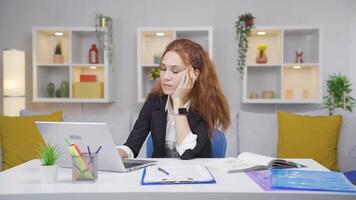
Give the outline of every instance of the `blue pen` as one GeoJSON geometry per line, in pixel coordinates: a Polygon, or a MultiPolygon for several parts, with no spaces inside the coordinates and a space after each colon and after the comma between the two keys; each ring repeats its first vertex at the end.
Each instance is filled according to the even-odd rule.
{"type": "Polygon", "coordinates": [[[159,167],[158,166],[158,170],[163,173],[167,175],[169,175],[169,173],[165,170],[159,167]]]}

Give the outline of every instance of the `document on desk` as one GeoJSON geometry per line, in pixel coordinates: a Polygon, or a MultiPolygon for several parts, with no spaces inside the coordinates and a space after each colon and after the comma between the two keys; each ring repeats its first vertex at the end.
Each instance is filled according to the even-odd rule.
{"type": "Polygon", "coordinates": [[[154,166],[150,166],[145,168],[142,175],[141,184],[144,185],[150,185],[171,184],[199,184],[212,183],[216,183],[215,179],[210,172],[205,166],[195,165],[156,165],[154,166]]]}

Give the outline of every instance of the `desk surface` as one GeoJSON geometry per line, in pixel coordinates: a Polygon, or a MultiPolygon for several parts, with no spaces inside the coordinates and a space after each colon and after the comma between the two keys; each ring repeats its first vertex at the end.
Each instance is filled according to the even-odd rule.
{"type": "MultiPolygon", "coordinates": [[[[99,172],[97,183],[85,183],[73,184],[71,181],[71,169],[61,168],[59,170],[57,183],[53,184],[41,184],[39,168],[40,163],[39,160],[33,160],[0,173],[0,199],[82,199],[153,199],[157,200],[162,199],[178,200],[197,199],[255,199],[324,199],[356,199],[356,195],[344,193],[318,192],[296,191],[277,191],[265,192],[251,179],[244,173],[235,173],[229,174],[216,170],[210,170],[217,182],[216,184],[178,185],[140,185],[140,181],[143,169],[127,173],[121,173],[99,172]]],[[[187,161],[175,159],[156,159],[159,163],[166,164],[202,164],[212,159],[196,159],[187,161]]],[[[309,170],[328,170],[311,159],[290,159],[292,160],[307,165],[309,170]]]]}

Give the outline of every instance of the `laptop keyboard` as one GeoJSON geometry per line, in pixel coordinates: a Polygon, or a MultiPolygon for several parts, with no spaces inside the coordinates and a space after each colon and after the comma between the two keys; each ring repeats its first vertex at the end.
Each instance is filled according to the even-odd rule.
{"type": "Polygon", "coordinates": [[[125,162],[123,163],[125,168],[131,168],[137,166],[144,165],[141,163],[127,163],[125,162]]]}

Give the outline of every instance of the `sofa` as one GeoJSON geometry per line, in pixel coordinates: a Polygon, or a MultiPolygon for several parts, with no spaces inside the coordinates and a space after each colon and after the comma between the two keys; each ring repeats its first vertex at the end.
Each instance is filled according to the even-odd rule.
{"type": "MultiPolygon", "coordinates": [[[[275,114],[256,113],[241,111],[231,116],[231,125],[226,132],[227,146],[226,157],[236,157],[241,152],[252,152],[274,157],[277,155],[278,133],[277,115],[275,114]]],[[[64,112],[64,121],[100,122],[106,122],[112,132],[114,143],[119,145],[125,142],[137,118],[138,114],[130,111],[122,111],[106,115],[68,115],[64,112]]],[[[338,143],[338,164],[341,171],[348,171],[356,169],[356,114],[337,110],[335,113],[343,115],[343,121],[338,143]]],[[[319,110],[316,111],[298,114],[317,115],[328,115],[327,110],[319,110]]],[[[36,112],[24,110],[19,113],[23,116],[42,114],[44,114],[36,112]]],[[[142,158],[146,157],[146,144],[145,142],[143,147],[142,147],[138,157],[142,158]]],[[[1,157],[2,155],[0,147],[0,166],[2,162],[1,157]]]]}
{"type": "MultiPolygon", "coordinates": [[[[238,152],[252,152],[269,156],[275,157],[277,156],[278,136],[278,125],[277,114],[266,114],[246,112],[241,111],[238,115],[238,128],[237,130],[238,152]]],[[[352,113],[341,110],[336,110],[335,115],[339,114],[343,116],[341,128],[338,141],[337,152],[337,161],[340,171],[350,171],[356,169],[356,113],[352,113]]],[[[317,115],[328,115],[328,110],[318,110],[316,111],[301,113],[296,113],[296,114],[316,116],[317,115]]]]}

